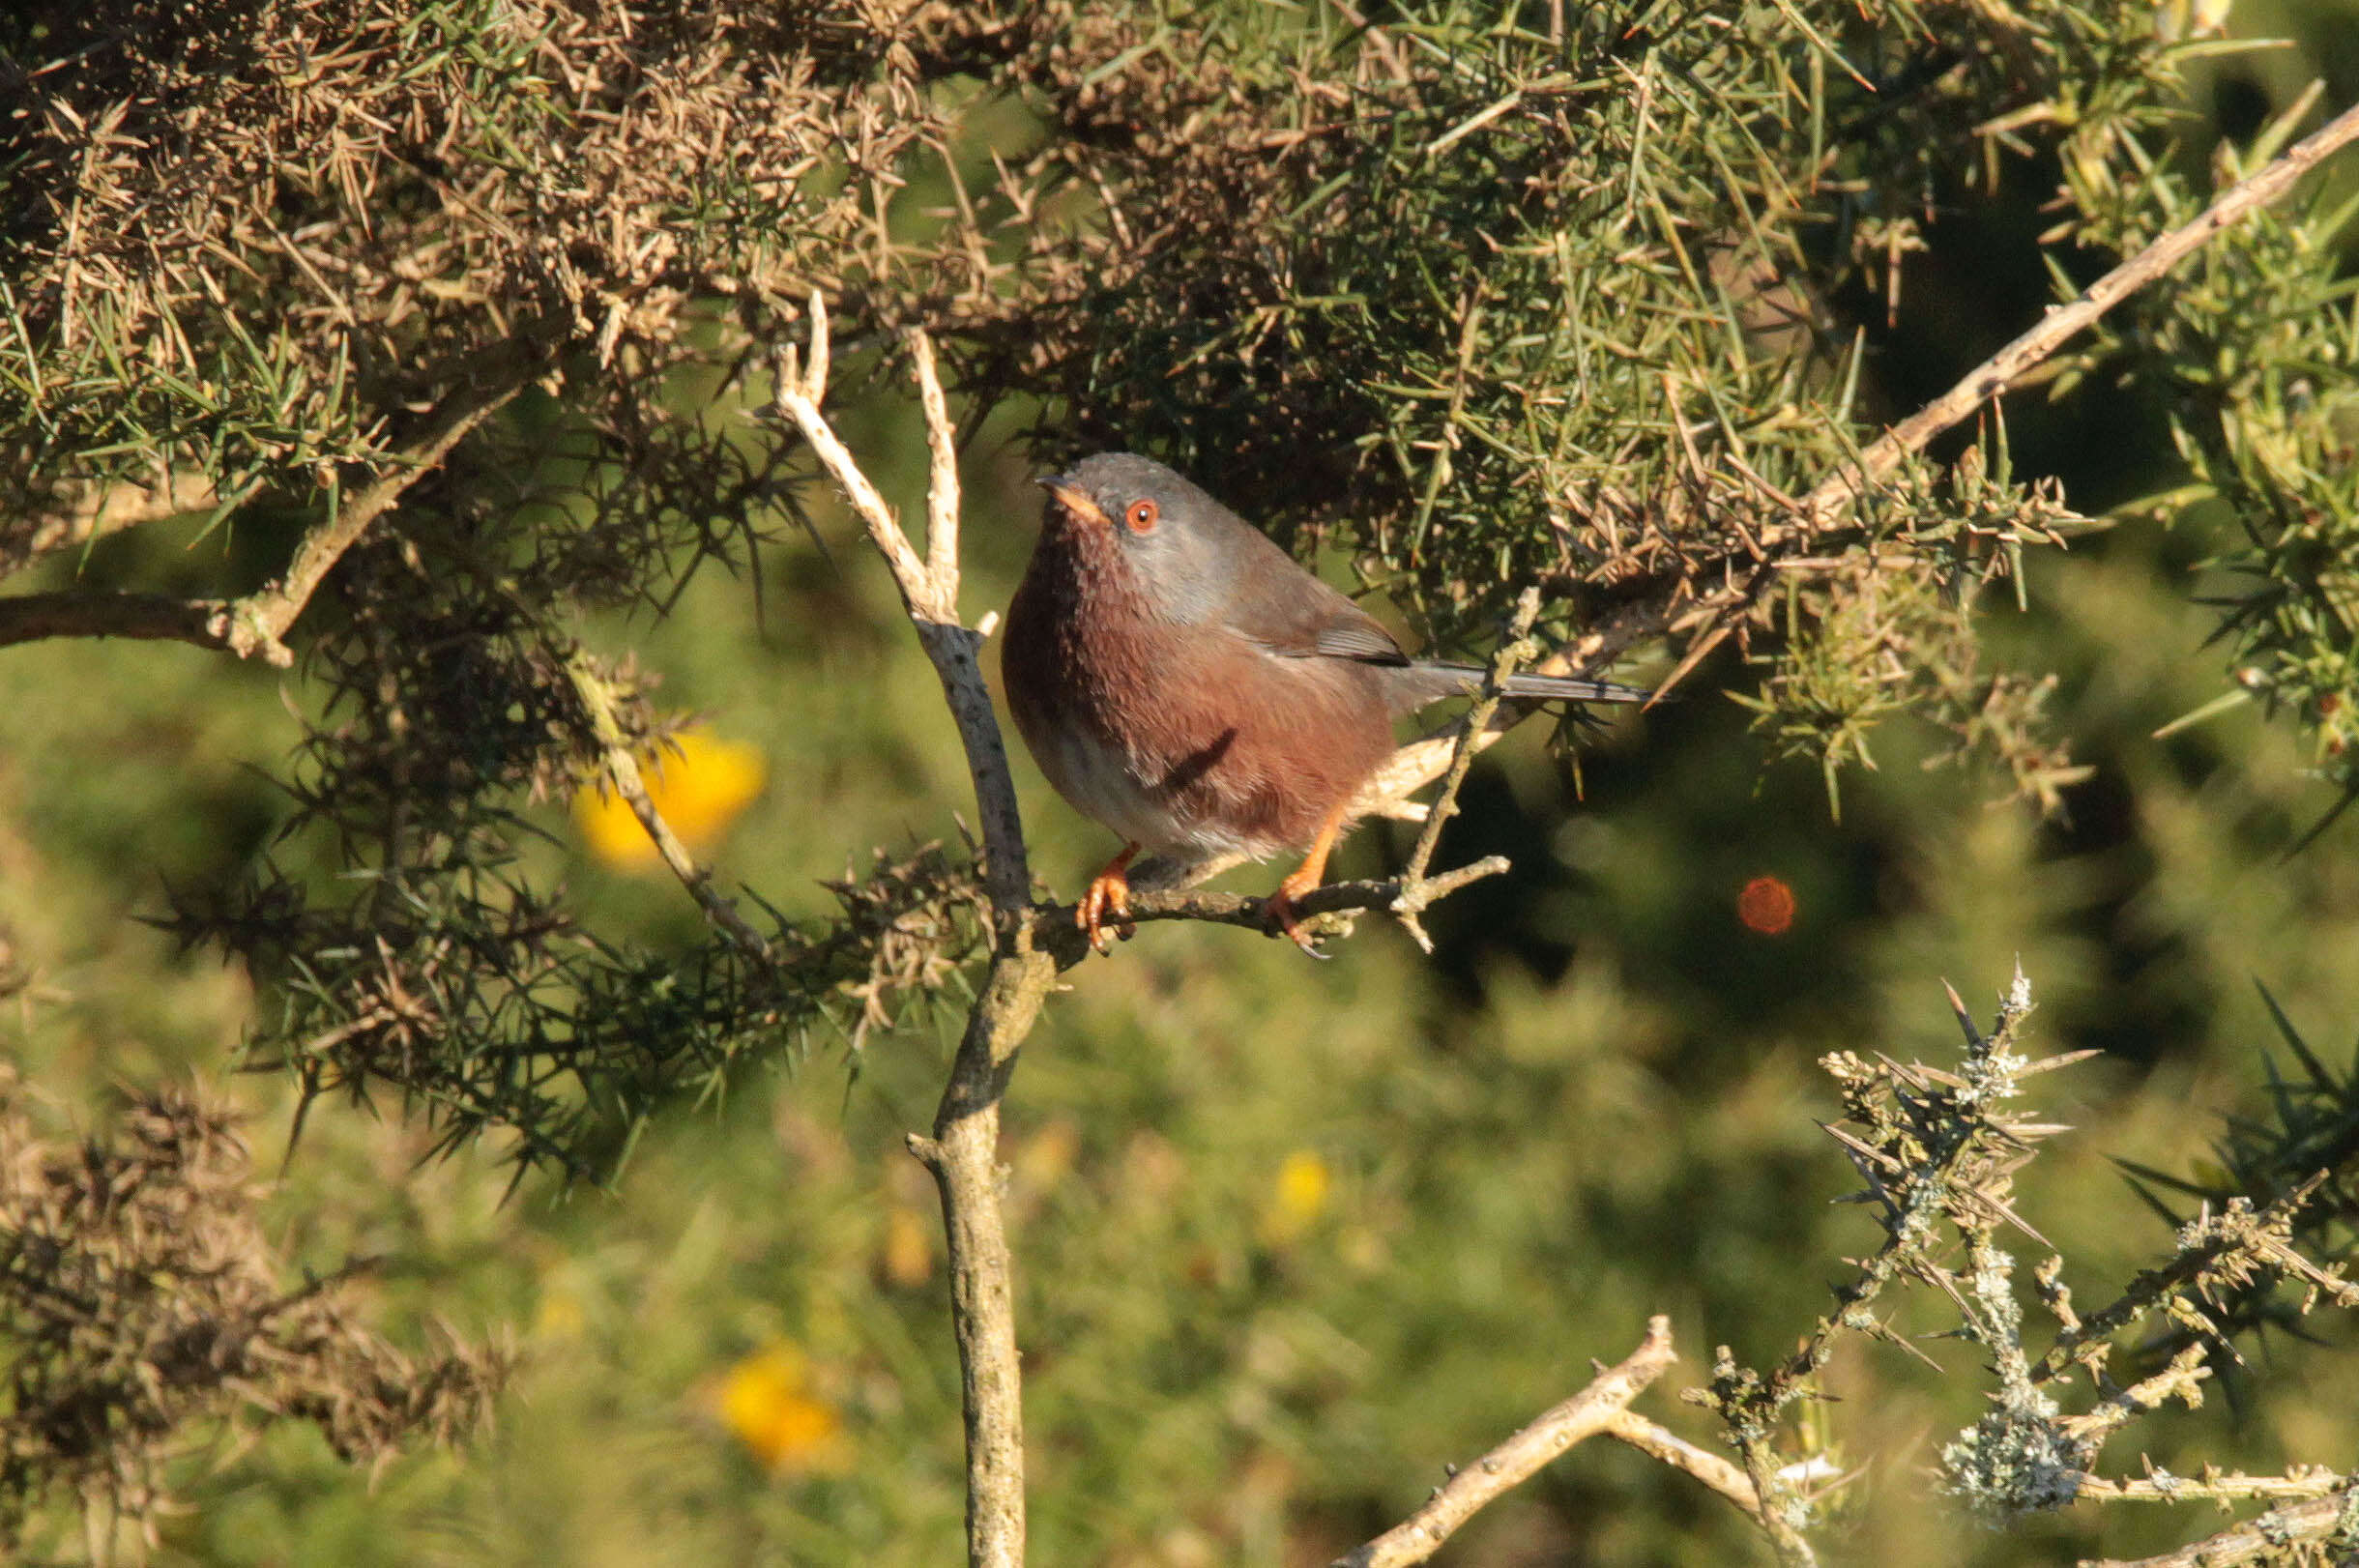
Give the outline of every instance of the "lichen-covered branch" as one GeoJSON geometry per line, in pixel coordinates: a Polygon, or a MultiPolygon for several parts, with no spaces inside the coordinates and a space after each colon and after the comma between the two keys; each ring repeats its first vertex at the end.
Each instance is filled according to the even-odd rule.
{"type": "Polygon", "coordinates": [[[2252,1562],[2300,1560],[2287,1554],[2308,1548],[2325,1548],[2327,1563],[2347,1563],[2359,1554],[2359,1490],[2346,1485],[2342,1491],[2324,1496],[2280,1506],[2171,1552],[2141,1559],[2085,1560],[2079,1568],[2232,1568],[2252,1562]]]}
{"type": "MultiPolygon", "coordinates": [[[[2285,1285],[2300,1289],[2299,1313],[2324,1302],[2359,1306],[2359,1290],[2293,1247],[2292,1219],[2318,1184],[2314,1181],[2259,1208],[2239,1199],[2182,1227],[2165,1263],[2140,1274],[2113,1303],[2084,1315],[2076,1310],[2057,1257],[2033,1271],[2032,1293],[2057,1326],[2044,1351],[2029,1348],[2013,1258],[2000,1244],[2004,1231],[2043,1239],[2015,1207],[2014,1176],[2059,1127],[2009,1107],[2029,1078],[2092,1055],[2082,1051],[2033,1060],[2020,1049],[2031,991],[2019,971],[2003,996],[1995,1027],[1984,1033],[1950,991],[1948,1001],[1966,1040],[1965,1058],[1952,1069],[1841,1052],[1821,1060],[1842,1089],[1847,1122],[1827,1128],[1866,1183],[1854,1201],[1873,1205],[1885,1235],[1791,1356],[1763,1375],[1739,1366],[1724,1349],[1708,1391],[1691,1395],[1720,1411],[1751,1482],[1768,1505],[1756,1514],[1786,1556],[1792,1552],[1774,1477],[1780,1413],[1809,1392],[1837,1342],[1848,1333],[1924,1354],[1870,1308],[1879,1294],[1906,1283],[1933,1287],[1957,1310],[1960,1336],[1981,1349],[1992,1383],[1990,1410],[1940,1450],[1948,1490],[1995,1520],[2084,1502],[2307,1499],[2347,1495],[2349,1476],[2301,1464],[2274,1476],[2205,1470],[2184,1477],[2148,1466],[2143,1476],[2107,1477],[2093,1467],[2108,1440],[2127,1423],[2174,1402],[2199,1406],[2214,1356],[2234,1353],[2204,1309],[2221,1294],[2285,1285]],[[2137,1378],[2113,1368],[2119,1335],[2152,1317],[2189,1333],[2165,1363],[2137,1378]],[[2067,1412],[2064,1388],[2079,1380],[2092,1387],[2083,1409],[2067,1412]]],[[[2238,1562],[2243,1537],[2230,1531],[2217,1555],[2171,1556],[2156,1562],[2238,1562]]]]}

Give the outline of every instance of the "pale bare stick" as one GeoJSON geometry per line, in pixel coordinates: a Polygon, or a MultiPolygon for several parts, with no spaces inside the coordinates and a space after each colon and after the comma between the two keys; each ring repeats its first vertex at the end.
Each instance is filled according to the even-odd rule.
{"type": "Polygon", "coordinates": [[[1457,812],[1457,797],[1471,767],[1479,736],[1487,730],[1501,702],[1504,685],[1510,675],[1535,652],[1528,637],[1540,606],[1538,589],[1527,587],[1520,595],[1501,647],[1495,653],[1486,682],[1457,726],[1441,791],[1430,806],[1401,879],[1402,888],[1390,909],[1424,954],[1432,955],[1433,944],[1421,921],[1423,911],[1442,896],[1425,875],[1447,820],[1457,812]]]}
{"type": "Polygon", "coordinates": [[[917,333],[910,339],[931,451],[928,559],[920,559],[887,504],[832,429],[822,411],[830,353],[825,305],[813,293],[807,361],[782,352],[774,398],[844,491],[895,578],[910,620],[938,675],[965,751],[981,819],[996,930],[994,956],[961,1039],[930,1136],[911,1135],[908,1146],[935,1178],[944,1213],[953,1324],[960,1358],[967,1455],[967,1538],[970,1568],[1020,1568],[1026,1536],[1020,1366],[1012,1302],[1013,1272],[1000,1199],[999,1111],[1018,1049],[1033,1026],[1059,968],[1051,952],[1035,944],[1022,826],[1004,742],[976,657],[980,636],[958,622],[957,513],[960,503],[950,424],[930,344],[917,333]]]}
{"type": "MultiPolygon", "coordinates": [[[[2359,106],[2353,107],[2218,197],[2199,218],[2156,240],[2068,304],[2052,307],[2040,321],[1969,371],[1946,392],[1871,444],[1854,462],[1840,467],[1802,498],[1791,522],[1764,527],[1744,545],[1756,559],[1765,547],[1807,542],[1939,435],[1993,401],[2124,299],[2150,283],[2234,223],[2284,194],[2299,179],[2359,135],[2359,106]]],[[[1670,693],[1723,641],[1770,577],[1758,569],[1741,585],[1732,584],[1699,595],[1685,616],[1702,625],[1673,673],[1659,683],[1658,696],[1670,693]]],[[[1610,654],[1660,630],[1660,617],[1640,614],[1602,640],[1610,654]]]]}
{"type": "Polygon", "coordinates": [[[929,451],[928,523],[926,559],[928,574],[947,602],[955,608],[959,580],[959,526],[961,500],[953,431],[930,339],[920,331],[910,337],[928,438],[929,451]]]}
{"type": "MultiPolygon", "coordinates": [[[[939,624],[957,624],[956,605],[938,598],[934,579],[889,508],[822,413],[830,363],[830,325],[824,299],[815,289],[808,305],[810,337],[807,364],[792,346],[781,349],[772,399],[777,410],[790,417],[852,504],[869,537],[885,558],[911,616],[939,624]]],[[[922,363],[931,368],[930,352],[922,363]]]]}
{"type": "Polygon", "coordinates": [[[1602,1372],[1583,1390],[1546,1412],[1476,1461],[1457,1470],[1421,1508],[1398,1525],[1334,1561],[1330,1568],[1398,1568],[1425,1561],[1479,1510],[1587,1437],[1609,1431],[1616,1416],[1675,1360],[1668,1318],[1650,1318],[1643,1343],[1619,1365],[1602,1372]]]}
{"type": "Polygon", "coordinates": [[[932,455],[929,491],[931,563],[920,558],[889,508],[821,411],[830,361],[828,314],[822,298],[815,290],[809,303],[810,337],[807,363],[790,348],[780,352],[773,401],[777,411],[791,419],[846,496],[890,569],[920,643],[937,671],[961,740],[977,796],[992,900],[1005,927],[1019,920],[1030,900],[1030,881],[1019,812],[1004,741],[977,659],[980,634],[960,624],[958,614],[957,510],[960,504],[951,427],[930,343],[920,332],[910,336],[932,455]]]}
{"type": "Polygon", "coordinates": [[[1625,1409],[1616,1412],[1601,1433],[1690,1475],[1715,1491],[1758,1522],[1761,1510],[1758,1493],[1742,1467],[1682,1438],[1635,1412],[1625,1409]]]}

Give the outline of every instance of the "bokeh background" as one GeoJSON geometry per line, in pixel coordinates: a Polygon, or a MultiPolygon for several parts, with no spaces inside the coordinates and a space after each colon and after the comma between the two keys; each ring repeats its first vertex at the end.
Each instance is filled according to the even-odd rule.
{"type": "MultiPolygon", "coordinates": [[[[2296,845],[2335,806],[2289,735],[2249,708],[2159,740],[2153,732],[2217,691],[2201,525],[2124,527],[2036,561],[2026,612],[1997,611],[1995,635],[2061,677],[2057,725],[2095,772],[2046,824],[1893,725],[1832,816],[1816,769],[1769,766],[1734,703],[1750,671],[1724,653],[1670,708],[1614,717],[1568,760],[1530,725],[1476,769],[1442,860],[1505,852],[1517,868],[1440,911],[1434,958],[1372,920],[1325,965],[1238,930],[1163,925],[1077,971],[1025,1054],[1005,1116],[1036,1547],[1043,1564],[1320,1563],[1408,1511],[1443,1474],[1631,1349],[1649,1312],[1669,1313],[1685,1358],[1642,1408],[1706,1444],[1710,1418],[1675,1401],[1722,1343],[1757,1365],[1788,1350],[1873,1233],[1821,1121],[1839,1109],[1815,1058],[1837,1048],[1945,1062],[1957,1050],[1942,979],[1984,1014],[2020,961],[2036,998],[2035,1045],[2106,1054],[2038,1084],[2044,1108],[2075,1125],[2021,1178],[2022,1209],[2068,1257],[2082,1299],[2106,1299],[2170,1234],[2114,1162],[2200,1176],[2228,1117],[2264,1114],[2275,1030],[2258,987],[2338,1061],[2359,1031],[2359,813],[2296,845]]],[[[214,1564],[923,1564],[955,1559],[963,1503],[956,1383],[933,1192],[901,1139],[929,1120],[950,1042],[921,1028],[836,1043],[657,1123],[610,1192],[512,1177],[495,1143],[436,1160],[399,1104],[318,1106],[272,1205],[289,1251],[324,1269],[356,1252],[388,1260],[366,1287],[394,1323],[512,1337],[522,1369],[487,1437],[355,1474],[295,1428],[201,1457],[156,1561],[214,1564]]],[[[222,1075],[264,998],[150,926],[171,886],[218,884],[268,850],[288,807],[265,778],[298,740],[299,683],[176,645],[49,643],[0,653],[0,923],[30,984],[0,1011],[0,1038],[57,1126],[97,1124],[118,1085],[222,1075]]],[[[662,776],[666,808],[720,870],[791,912],[830,909],[822,879],[951,833],[969,790],[935,682],[848,517],[819,501],[816,532],[764,552],[759,588],[708,571],[661,626],[604,629],[662,675],[661,705],[697,720],[662,776]]],[[[1946,1378],[1888,1348],[1846,1347],[1820,1425],[1848,1485],[1821,1538],[1836,1560],[1887,1564],[2043,1561],[2156,1551],[2217,1526],[2193,1507],[1984,1526],[1937,1500],[1934,1454],[1980,1410],[1968,1346],[1930,1341],[1946,1378]]],[[[1437,1560],[1463,1565],[1724,1562],[1762,1553],[1723,1503],[1633,1453],[1595,1444],[1489,1512],[1437,1560]]],[[[1910,408],[2037,314],[2049,286],[2033,245],[2051,178],[2037,169],[1942,219],[1971,236],[1915,271],[1872,363],[1884,407],[1910,408]]],[[[2247,1346],[2251,1374],[2141,1433],[2160,1465],[2348,1464],[2359,1441],[2359,1367],[2346,1319],[2247,1346]]],[[[2359,14],[2340,4],[2241,4],[2229,29],[2291,42],[2195,71],[2193,108],[2244,136],[2321,74],[2336,104],[2359,95],[2359,14]]],[[[609,803],[549,802],[529,864],[583,892],[600,928],[646,943],[685,942],[697,915],[609,803]]],[[[2058,475],[2086,512],[2170,487],[2173,461],[2155,414],[2127,396],[2069,423],[2013,407],[2018,470],[2058,475]]],[[[969,611],[1005,603],[1029,549],[1037,501],[1014,406],[985,424],[969,453],[969,611]]],[[[1113,847],[1017,762],[1037,870],[1068,894],[1113,847]]],[[[913,511],[923,460],[911,409],[894,393],[851,411],[851,442],[913,511]]],[[[151,529],[102,545],[81,578],[169,587],[193,539],[151,529]]],[[[232,1078],[262,1168],[279,1170],[293,1105],[280,1078],[232,1078]]],[[[1337,874],[1377,874],[1407,852],[1405,832],[1370,827],[1342,854],[1337,874]]],[[[1920,1295],[1902,1321],[1930,1332],[1951,1320],[1920,1295]]]]}

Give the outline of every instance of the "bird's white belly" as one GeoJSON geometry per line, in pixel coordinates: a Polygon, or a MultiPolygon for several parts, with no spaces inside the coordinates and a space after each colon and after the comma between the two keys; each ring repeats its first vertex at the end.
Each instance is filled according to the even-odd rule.
{"type": "Polygon", "coordinates": [[[1061,726],[1050,754],[1038,758],[1051,782],[1078,810],[1151,853],[1190,860],[1240,853],[1257,859],[1273,853],[1280,846],[1242,836],[1216,824],[1174,812],[1168,800],[1145,782],[1127,753],[1090,735],[1083,725],[1061,726]]]}

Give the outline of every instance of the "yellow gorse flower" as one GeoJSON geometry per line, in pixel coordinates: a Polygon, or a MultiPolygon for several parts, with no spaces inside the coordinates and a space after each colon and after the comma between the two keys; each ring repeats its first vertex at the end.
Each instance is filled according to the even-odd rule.
{"type": "Polygon", "coordinates": [[[721,1421],[772,1470],[800,1473],[834,1473],[848,1467],[850,1455],[841,1434],[842,1418],[836,1407],[810,1388],[808,1357],[794,1344],[779,1340],[737,1363],[723,1376],[716,1401],[721,1421]]]}
{"type": "MultiPolygon", "coordinates": [[[[716,842],[762,791],[767,779],[766,758],[758,748],[692,728],[675,736],[672,744],[640,757],[652,801],[690,850],[702,850],[716,842]]],[[[607,790],[585,789],[575,797],[574,815],[593,857],[609,867],[629,872],[649,872],[659,868],[658,854],[627,803],[607,790]]]]}
{"type": "Polygon", "coordinates": [[[1257,1235],[1266,1246],[1282,1246],[1298,1239],[1326,1209],[1332,1182],[1330,1172],[1322,1158],[1312,1150],[1296,1150],[1289,1153],[1279,1167],[1261,1215],[1257,1235]]]}

